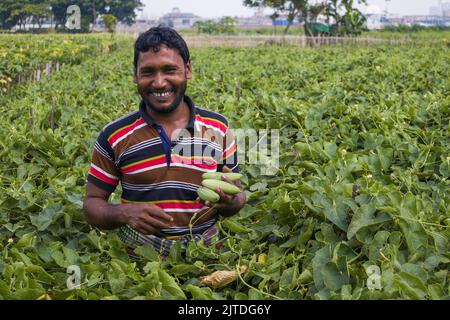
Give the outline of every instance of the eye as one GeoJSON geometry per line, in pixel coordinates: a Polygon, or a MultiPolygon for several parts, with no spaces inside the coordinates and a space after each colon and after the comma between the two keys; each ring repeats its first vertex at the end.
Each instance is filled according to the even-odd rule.
{"type": "Polygon", "coordinates": [[[153,75],[151,74],[153,74],[153,70],[151,69],[141,69],[140,73],[142,77],[143,76],[153,75]]]}
{"type": "Polygon", "coordinates": [[[164,70],[165,73],[172,74],[176,72],[178,70],[174,67],[165,67],[164,70]]]}

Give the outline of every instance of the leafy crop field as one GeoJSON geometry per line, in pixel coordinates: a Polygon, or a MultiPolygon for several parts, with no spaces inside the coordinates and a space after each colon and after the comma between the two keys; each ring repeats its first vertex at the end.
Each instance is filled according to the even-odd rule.
{"type": "MultiPolygon", "coordinates": [[[[316,48],[264,47],[241,49],[196,49],[192,51],[194,78],[188,85],[188,93],[197,104],[224,113],[234,128],[280,129],[280,165],[275,176],[262,175],[260,165],[241,164],[248,203],[237,216],[219,222],[223,244],[220,250],[192,243],[185,254],[176,246],[167,260],[160,260],[157,253],[149,247],[137,248],[142,260],[131,262],[115,232],[103,232],[87,225],[83,219],[82,202],[92,147],[98,133],[106,123],[135,109],[139,100],[132,79],[132,43],[131,39],[106,57],[88,57],[79,65],[68,66],[54,77],[37,83],[17,86],[7,95],[0,96],[0,257],[0,297],[6,299],[440,299],[449,298],[449,251],[450,221],[449,181],[450,169],[449,138],[450,80],[449,49],[445,44],[397,46],[343,46],[316,48]],[[232,284],[214,290],[202,284],[199,279],[218,270],[239,270],[244,265],[248,267],[232,284]],[[81,270],[81,289],[68,290],[66,268],[77,264],[81,270]],[[368,284],[371,279],[379,280],[375,289],[368,284]],[[56,109],[52,115],[52,99],[56,109]]],[[[117,190],[111,200],[118,203],[121,193],[117,190]]]]}
{"type": "Polygon", "coordinates": [[[103,35],[67,35],[60,34],[56,35],[48,35],[36,37],[31,37],[28,35],[0,35],[0,94],[5,93],[10,85],[15,83],[19,80],[18,76],[27,74],[39,68],[44,70],[46,63],[53,62],[53,69],[58,63],[74,64],[79,63],[88,57],[108,53],[114,48],[114,41],[103,35]]]}

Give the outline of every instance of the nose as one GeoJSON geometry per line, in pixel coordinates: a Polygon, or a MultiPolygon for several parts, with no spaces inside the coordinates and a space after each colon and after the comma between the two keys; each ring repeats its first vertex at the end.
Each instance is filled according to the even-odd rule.
{"type": "Polygon", "coordinates": [[[154,77],[153,82],[153,87],[156,89],[162,89],[164,88],[166,84],[166,80],[163,74],[159,72],[157,72],[154,77]]]}

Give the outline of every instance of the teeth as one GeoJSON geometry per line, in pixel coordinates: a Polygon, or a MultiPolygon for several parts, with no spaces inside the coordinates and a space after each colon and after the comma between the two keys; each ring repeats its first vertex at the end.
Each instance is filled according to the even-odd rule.
{"type": "Polygon", "coordinates": [[[160,92],[162,93],[154,92],[153,94],[157,97],[167,97],[171,95],[172,93],[172,91],[168,91],[164,92],[160,92]]]}

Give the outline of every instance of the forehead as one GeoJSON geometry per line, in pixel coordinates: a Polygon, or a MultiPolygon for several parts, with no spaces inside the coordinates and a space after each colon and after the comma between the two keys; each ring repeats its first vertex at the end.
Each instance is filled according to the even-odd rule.
{"type": "Polygon", "coordinates": [[[151,65],[162,65],[171,64],[180,65],[184,65],[183,59],[177,49],[170,48],[165,45],[161,45],[156,53],[152,48],[145,52],[140,52],[138,60],[138,67],[141,67],[151,65]]]}

